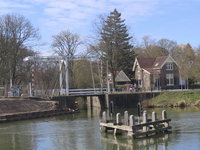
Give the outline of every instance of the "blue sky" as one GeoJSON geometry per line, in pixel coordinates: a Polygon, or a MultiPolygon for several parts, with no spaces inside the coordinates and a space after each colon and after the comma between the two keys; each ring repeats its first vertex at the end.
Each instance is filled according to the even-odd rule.
{"type": "Polygon", "coordinates": [[[141,42],[142,37],[147,35],[157,40],[164,38],[171,40],[177,41],[178,44],[185,44],[190,43],[192,47],[196,47],[200,45],[200,0],[30,0],[0,0],[0,15],[3,15],[7,13],[16,12],[23,15],[30,20],[34,27],[39,28],[41,36],[42,36],[41,41],[47,43],[47,45],[38,49],[41,51],[42,55],[49,55],[50,53],[51,36],[58,33],[62,30],[70,29],[81,35],[83,39],[91,34],[92,22],[98,14],[109,13],[116,8],[122,14],[121,18],[124,19],[127,26],[131,27],[131,33],[133,33],[137,41],[141,42]]]}

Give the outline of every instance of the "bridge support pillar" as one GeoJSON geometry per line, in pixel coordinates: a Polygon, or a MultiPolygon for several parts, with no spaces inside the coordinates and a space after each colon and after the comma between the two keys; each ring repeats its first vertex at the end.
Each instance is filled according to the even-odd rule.
{"type": "Polygon", "coordinates": [[[93,107],[92,98],[91,96],[87,96],[87,107],[93,107]]]}
{"type": "Polygon", "coordinates": [[[99,95],[97,96],[87,96],[87,106],[90,107],[106,108],[108,108],[110,107],[107,107],[106,98],[105,100],[105,95],[99,95]]]}

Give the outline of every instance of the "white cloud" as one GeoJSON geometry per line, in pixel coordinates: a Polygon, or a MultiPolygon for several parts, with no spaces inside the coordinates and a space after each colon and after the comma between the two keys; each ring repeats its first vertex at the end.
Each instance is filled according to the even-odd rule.
{"type": "Polygon", "coordinates": [[[13,2],[7,2],[1,1],[0,4],[0,8],[9,8],[7,7],[14,8],[31,8],[31,5],[24,4],[13,2]]]}
{"type": "MultiPolygon", "coordinates": [[[[158,0],[96,0],[30,0],[1,0],[0,5],[0,14],[4,14],[8,12],[16,12],[21,13],[29,18],[34,24],[34,26],[39,27],[42,34],[44,34],[43,37],[48,37],[48,40],[51,35],[59,33],[62,30],[71,29],[80,34],[84,36],[87,34],[89,35],[88,31],[91,30],[91,25],[92,21],[96,18],[96,15],[105,13],[108,14],[116,8],[122,14],[121,18],[127,20],[125,22],[128,26],[135,27],[134,25],[137,23],[144,23],[148,24],[147,20],[153,19],[159,16],[160,17],[170,15],[174,12],[183,11],[181,12],[192,10],[193,6],[194,5],[190,5],[190,1],[191,1],[195,4],[199,4],[199,0],[166,0],[168,1],[158,0]]],[[[154,31],[145,32],[150,33],[156,36],[160,32],[154,31]]],[[[184,17],[182,18],[178,18],[177,22],[186,20],[184,17]]],[[[141,29],[140,34],[146,34],[142,31],[141,29]]],[[[169,16],[168,21],[172,20],[169,16]]],[[[175,26],[172,27],[176,30],[175,26]]],[[[190,18],[186,18],[190,20],[191,22],[190,18]]],[[[138,24],[137,28],[140,26],[138,24]]],[[[153,21],[156,22],[156,19],[153,21]]]]}

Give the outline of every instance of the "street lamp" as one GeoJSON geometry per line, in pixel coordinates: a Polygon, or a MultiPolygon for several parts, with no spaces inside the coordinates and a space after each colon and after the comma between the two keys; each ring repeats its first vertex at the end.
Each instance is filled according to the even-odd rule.
{"type": "Polygon", "coordinates": [[[108,83],[107,81],[108,87],[108,93],[110,93],[109,81],[111,80],[111,74],[109,72],[107,79],[108,83]]]}

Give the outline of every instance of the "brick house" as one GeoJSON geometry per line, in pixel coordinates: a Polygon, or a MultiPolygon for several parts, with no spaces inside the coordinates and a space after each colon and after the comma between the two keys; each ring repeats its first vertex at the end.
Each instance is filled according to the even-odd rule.
{"type": "Polygon", "coordinates": [[[132,71],[136,72],[135,73],[135,77],[137,84],[139,87],[140,88],[148,90],[152,89],[156,90],[157,89],[178,89],[179,87],[179,69],[180,67],[174,59],[169,55],[170,56],[164,56],[153,58],[136,58],[134,64],[132,71]]]}

